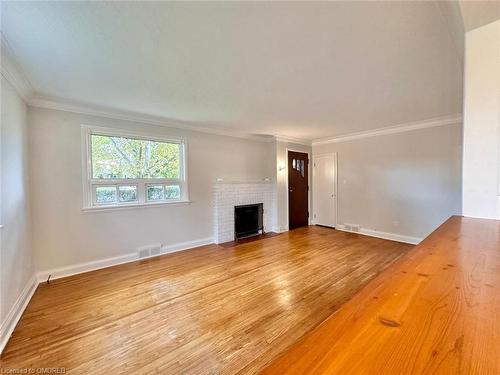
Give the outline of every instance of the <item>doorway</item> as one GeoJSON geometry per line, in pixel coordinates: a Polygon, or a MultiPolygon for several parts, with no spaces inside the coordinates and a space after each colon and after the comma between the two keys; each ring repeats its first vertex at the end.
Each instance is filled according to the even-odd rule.
{"type": "Polygon", "coordinates": [[[313,196],[314,202],[313,206],[314,210],[313,220],[315,224],[334,228],[336,226],[337,216],[337,155],[336,153],[330,154],[315,156],[313,160],[313,182],[314,192],[313,196]]]}
{"type": "Polygon", "coordinates": [[[309,219],[308,205],[309,185],[308,167],[309,161],[307,153],[292,151],[288,151],[288,203],[289,225],[289,229],[292,229],[308,225],[309,219]]]}

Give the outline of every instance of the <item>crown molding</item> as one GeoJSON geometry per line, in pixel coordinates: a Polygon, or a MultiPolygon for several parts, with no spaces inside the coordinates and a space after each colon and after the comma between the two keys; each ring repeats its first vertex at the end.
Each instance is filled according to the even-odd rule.
{"type": "Polygon", "coordinates": [[[385,127],[372,130],[353,133],[342,135],[343,136],[316,139],[312,141],[312,146],[334,143],[343,142],[360,139],[385,135],[395,134],[400,133],[422,129],[450,125],[458,125],[462,123],[462,114],[455,114],[447,116],[429,119],[421,121],[405,123],[393,126],[385,127]]]}
{"type": "Polygon", "coordinates": [[[309,146],[341,142],[365,138],[399,133],[428,128],[462,123],[462,114],[457,114],[415,122],[404,123],[399,125],[381,128],[373,130],[347,134],[342,136],[310,140],[283,135],[253,135],[229,129],[223,129],[209,126],[205,126],[188,122],[134,112],[121,110],[89,104],[83,104],[79,102],[72,102],[63,99],[36,95],[38,96],[31,95],[27,105],[35,107],[62,111],[126,121],[143,123],[152,125],[168,127],[183,130],[187,130],[217,135],[247,139],[262,142],[272,142],[276,141],[281,142],[298,144],[309,146]]]}
{"type": "Polygon", "coordinates": [[[8,43],[3,34],[0,32],[1,63],[1,74],[15,89],[25,102],[28,102],[32,97],[34,93],[33,87],[22,68],[17,62],[8,43]]]}
{"type": "Polygon", "coordinates": [[[287,136],[283,135],[275,135],[275,137],[276,141],[281,142],[290,143],[299,144],[307,146],[311,146],[312,145],[312,141],[310,140],[294,137],[287,136]]]}
{"type": "Polygon", "coordinates": [[[79,114],[102,117],[111,119],[135,122],[151,125],[167,127],[182,130],[186,130],[231,137],[247,139],[262,142],[273,142],[276,138],[273,136],[257,135],[249,134],[230,129],[224,129],[206,125],[206,126],[189,122],[135,112],[116,109],[92,104],[70,101],[64,99],[40,95],[36,95],[29,100],[28,105],[32,107],[70,112],[79,114]]]}

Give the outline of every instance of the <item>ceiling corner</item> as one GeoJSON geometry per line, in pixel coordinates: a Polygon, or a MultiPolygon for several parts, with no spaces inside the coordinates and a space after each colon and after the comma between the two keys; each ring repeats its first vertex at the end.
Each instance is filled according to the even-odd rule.
{"type": "Polygon", "coordinates": [[[277,142],[291,143],[303,145],[308,146],[312,146],[312,140],[294,137],[292,137],[284,135],[275,135],[275,138],[277,142]]]}
{"type": "Polygon", "coordinates": [[[34,89],[26,74],[15,58],[4,35],[0,32],[1,64],[1,73],[4,78],[9,81],[18,93],[27,104],[34,96],[34,89]]]}

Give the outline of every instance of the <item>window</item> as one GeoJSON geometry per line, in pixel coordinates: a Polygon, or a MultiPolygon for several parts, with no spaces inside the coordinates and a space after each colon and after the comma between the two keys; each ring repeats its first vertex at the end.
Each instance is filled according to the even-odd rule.
{"type": "Polygon", "coordinates": [[[89,208],[129,206],[188,201],[185,159],[185,141],[181,139],[167,139],[127,133],[112,129],[96,128],[84,126],[82,130],[84,138],[85,179],[84,184],[84,207],[89,208]]]}
{"type": "Polygon", "coordinates": [[[305,171],[304,168],[305,164],[304,160],[298,159],[293,159],[292,162],[292,168],[300,172],[302,176],[303,178],[304,176],[305,171]]]}

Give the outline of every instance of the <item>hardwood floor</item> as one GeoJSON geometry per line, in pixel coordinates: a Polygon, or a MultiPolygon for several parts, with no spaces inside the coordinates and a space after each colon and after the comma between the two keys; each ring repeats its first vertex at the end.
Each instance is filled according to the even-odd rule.
{"type": "Polygon", "coordinates": [[[476,374],[500,375],[500,221],[452,217],[428,238],[391,268],[373,280],[334,315],[297,343],[265,370],[264,374],[476,374]]]}
{"type": "Polygon", "coordinates": [[[255,373],[302,336],[313,329],[341,306],[374,277],[414,246],[317,227],[306,227],[276,236],[227,248],[213,245],[104,269],[53,281],[39,286],[4,352],[0,363],[3,368],[65,367],[67,373],[82,374],[153,373],[179,374],[222,373],[255,373]]]}

